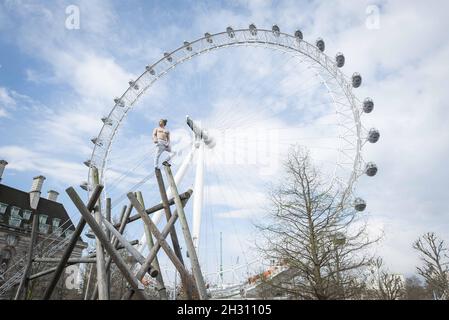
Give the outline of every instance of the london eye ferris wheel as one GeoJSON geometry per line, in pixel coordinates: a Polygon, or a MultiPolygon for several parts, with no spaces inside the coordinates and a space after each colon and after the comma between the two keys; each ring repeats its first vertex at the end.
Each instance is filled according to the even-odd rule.
{"type": "MultiPolygon", "coordinates": [[[[91,158],[84,163],[89,167],[88,181],[82,186],[89,191],[92,185],[92,168],[98,169],[100,182],[105,186],[104,197],[110,197],[114,207],[124,203],[128,191],[142,191],[147,199],[156,198],[157,186],[153,178],[151,128],[162,117],[168,118],[173,138],[173,149],[177,151],[173,166],[176,183],[193,188],[193,203],[187,208],[195,246],[202,264],[210,266],[206,270],[215,270],[222,263],[217,253],[219,244],[224,245],[232,256],[227,265],[249,265],[251,250],[248,243],[250,222],[263,211],[266,188],[279,174],[282,162],[291,146],[302,146],[308,149],[314,162],[331,185],[345,191],[355,210],[363,211],[367,203],[356,194],[355,186],[358,178],[364,175],[371,177],[377,174],[377,164],[364,161],[362,150],[368,144],[377,142],[380,135],[377,129],[363,127],[363,119],[374,109],[374,102],[369,97],[359,101],[353,91],[362,85],[362,75],[355,73],[348,77],[341,71],[345,64],[345,56],[339,52],[333,58],[325,54],[325,42],[321,38],[311,43],[304,40],[302,32],[297,30],[291,34],[283,33],[276,24],[270,29],[259,29],[252,23],[247,29],[234,29],[230,26],[223,32],[213,34],[207,33],[195,41],[186,41],[177,49],[165,53],[158,61],[147,65],[141,75],[130,81],[126,91],[115,98],[111,111],[102,118],[103,126],[97,137],[92,139],[93,147],[91,158]],[[225,238],[224,244],[220,237],[222,232],[225,238]]],[[[135,234],[141,238],[140,249],[145,250],[145,239],[142,230],[134,230],[135,234]]],[[[161,219],[162,211],[152,217],[156,224],[161,219]]]]}

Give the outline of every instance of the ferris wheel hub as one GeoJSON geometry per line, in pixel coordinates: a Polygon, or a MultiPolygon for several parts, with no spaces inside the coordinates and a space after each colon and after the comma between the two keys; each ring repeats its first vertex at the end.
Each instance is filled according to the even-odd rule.
{"type": "Polygon", "coordinates": [[[192,130],[195,135],[195,141],[200,142],[198,141],[203,141],[205,145],[211,148],[215,147],[216,143],[214,137],[210,136],[207,130],[201,127],[196,123],[187,115],[186,118],[186,122],[190,129],[192,130]]]}

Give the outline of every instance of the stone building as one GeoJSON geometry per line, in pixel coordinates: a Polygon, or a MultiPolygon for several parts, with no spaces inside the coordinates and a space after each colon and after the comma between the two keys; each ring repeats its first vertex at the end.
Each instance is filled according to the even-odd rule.
{"type": "MultiPolygon", "coordinates": [[[[15,293],[26,263],[27,253],[30,243],[31,227],[34,214],[38,214],[39,220],[38,234],[33,257],[59,257],[68,240],[75,228],[63,205],[57,201],[58,192],[50,190],[47,198],[40,197],[42,187],[45,177],[41,176],[35,177],[30,192],[19,190],[3,184],[1,178],[7,162],[0,159],[0,300],[13,298],[15,293]],[[35,213],[31,207],[36,207],[35,213]]],[[[77,284],[66,286],[66,279],[70,275],[67,271],[57,285],[53,298],[81,298],[77,284]]],[[[53,273],[37,278],[29,282],[26,294],[28,299],[37,299],[41,297],[53,273]]],[[[55,263],[42,263],[34,262],[31,274],[57,266],[55,263]]],[[[82,252],[87,246],[86,242],[78,241],[71,258],[80,257],[82,252]]]]}

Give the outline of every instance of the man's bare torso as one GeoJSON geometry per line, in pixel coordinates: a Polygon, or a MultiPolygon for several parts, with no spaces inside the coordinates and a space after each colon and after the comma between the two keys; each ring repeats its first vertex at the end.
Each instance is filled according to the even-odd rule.
{"type": "Polygon", "coordinates": [[[153,130],[153,138],[154,142],[157,142],[159,140],[165,140],[163,141],[169,142],[170,137],[169,136],[169,130],[165,129],[167,128],[158,127],[153,130]]]}

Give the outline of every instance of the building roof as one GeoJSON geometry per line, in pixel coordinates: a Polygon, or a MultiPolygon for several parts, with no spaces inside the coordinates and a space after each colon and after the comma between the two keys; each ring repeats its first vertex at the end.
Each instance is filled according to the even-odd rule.
{"type": "MultiPolygon", "coordinates": [[[[40,198],[37,209],[37,214],[44,214],[48,216],[47,223],[51,225],[53,218],[58,218],[61,220],[60,225],[63,226],[63,229],[69,229],[74,230],[75,228],[63,205],[60,203],[43,198],[40,198]]],[[[30,196],[28,192],[23,191],[1,184],[0,185],[0,202],[7,204],[8,206],[7,210],[4,214],[9,216],[10,211],[13,206],[21,208],[21,213],[24,210],[32,210],[30,206],[30,196]]]]}

